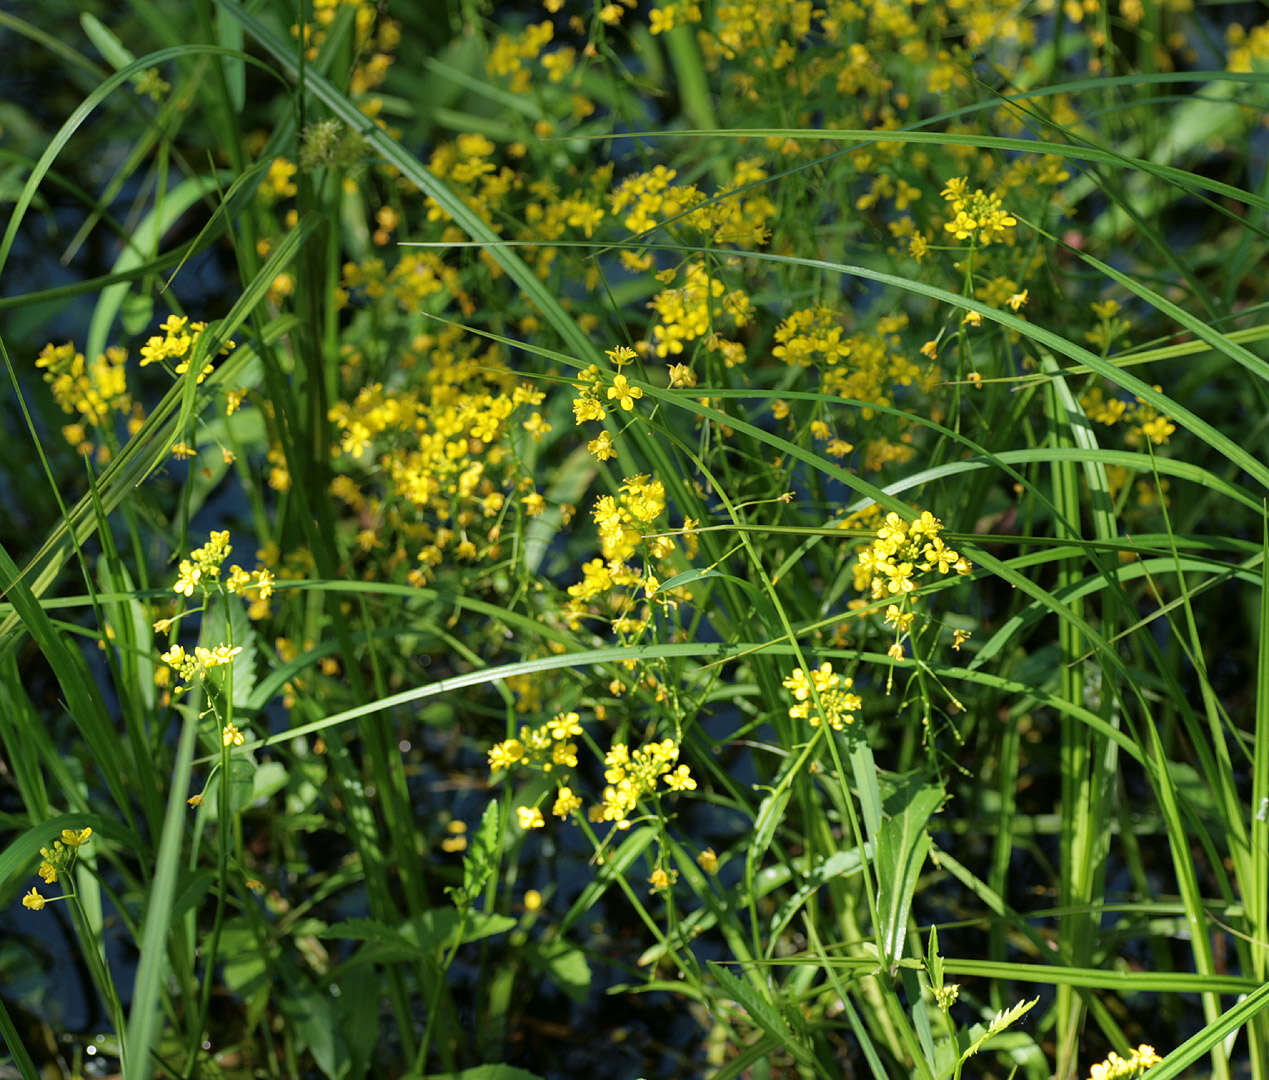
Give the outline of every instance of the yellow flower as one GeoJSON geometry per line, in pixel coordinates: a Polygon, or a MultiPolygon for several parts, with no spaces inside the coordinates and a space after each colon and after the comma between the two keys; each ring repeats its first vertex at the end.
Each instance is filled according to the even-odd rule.
{"type": "Polygon", "coordinates": [[[578,713],[574,712],[562,713],[555,714],[553,719],[547,723],[552,738],[558,741],[564,741],[574,736],[579,736],[583,734],[578,713]]]}
{"type": "Polygon", "coordinates": [[[553,815],[565,819],[582,806],[582,799],[578,796],[566,785],[559,789],[556,801],[552,809],[553,815]]]}
{"type": "Polygon", "coordinates": [[[245,743],[245,737],[238,727],[231,722],[224,726],[222,730],[222,743],[224,747],[241,746],[245,743]]]}
{"type": "Polygon", "coordinates": [[[77,848],[81,846],[89,840],[93,832],[92,827],[85,827],[80,830],[63,829],[61,833],[61,840],[68,848],[77,848]]]}
{"type": "Polygon", "coordinates": [[[573,409],[576,424],[580,426],[583,422],[592,421],[602,421],[606,415],[603,405],[596,399],[588,393],[584,393],[573,400],[573,409]]]}
{"type": "Polygon", "coordinates": [[[705,872],[711,874],[716,873],[718,866],[718,859],[717,855],[712,848],[707,848],[701,852],[697,857],[697,863],[705,872]]]}
{"type": "Polygon", "coordinates": [[[674,388],[689,388],[695,386],[697,381],[695,374],[688,365],[680,363],[668,365],[669,379],[669,387],[674,388]]]}
{"type": "Polygon", "coordinates": [[[684,764],[680,764],[671,772],[664,777],[665,784],[668,789],[676,791],[694,790],[698,787],[695,779],[691,777],[688,766],[684,764]]]}
{"type": "Polygon", "coordinates": [[[24,895],[22,901],[23,905],[29,909],[36,911],[42,910],[46,904],[46,900],[38,891],[35,887],[32,887],[29,893],[24,895]]]}
{"type": "Polygon", "coordinates": [[[607,395],[608,400],[617,399],[620,406],[625,412],[633,410],[635,401],[643,397],[643,391],[638,387],[629,384],[627,379],[622,373],[614,377],[613,385],[608,388],[607,395]]]}
{"type": "Polygon", "coordinates": [[[548,433],[552,430],[552,425],[545,421],[540,412],[535,411],[523,424],[523,429],[529,432],[535,442],[539,442],[548,433]]]}
{"type": "Polygon", "coordinates": [[[650,30],[652,34],[656,35],[670,31],[674,28],[677,11],[676,5],[670,4],[666,8],[653,10],[650,14],[650,30]]]}
{"type": "Polygon", "coordinates": [[[909,630],[915,616],[914,612],[903,612],[897,605],[891,604],[886,609],[884,620],[887,624],[894,625],[901,633],[909,630]]]}
{"type": "Polygon", "coordinates": [[[201,577],[201,570],[193,566],[186,560],[182,560],[179,565],[178,572],[178,578],[174,585],[174,590],[177,594],[191,597],[195,587],[201,577]]]}
{"type": "Polygon", "coordinates": [[[541,828],[546,825],[541,811],[536,807],[523,807],[517,807],[517,815],[520,827],[525,830],[541,828]]]}
{"type": "Polygon", "coordinates": [[[606,461],[616,456],[616,452],[610,435],[606,430],[594,439],[588,442],[586,450],[599,461],[606,461]]]}
{"type": "Polygon", "coordinates": [[[635,360],[637,355],[634,349],[624,345],[621,345],[614,348],[606,350],[605,354],[615,366],[619,368],[635,360]]]}
{"type": "Polygon", "coordinates": [[[525,756],[526,748],[518,739],[513,738],[493,746],[488,753],[489,762],[491,771],[507,770],[525,756]]]}

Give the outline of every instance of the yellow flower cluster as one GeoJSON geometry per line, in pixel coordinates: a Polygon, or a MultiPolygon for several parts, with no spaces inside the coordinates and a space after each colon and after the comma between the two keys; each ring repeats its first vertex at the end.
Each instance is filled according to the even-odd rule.
{"type": "Polygon", "coordinates": [[[361,95],[382,82],[392,61],[392,53],[399,44],[401,36],[400,25],[393,20],[380,17],[382,6],[371,0],[314,0],[311,6],[311,21],[302,26],[293,23],[290,29],[292,37],[302,40],[308,61],[315,61],[341,6],[355,8],[355,52],[359,62],[350,74],[349,89],[354,96],[361,95]]]}
{"type": "MultiPolygon", "coordinates": [[[[668,790],[682,791],[695,789],[696,783],[686,765],[673,766],[678,756],[678,745],[673,739],[666,739],[637,749],[631,753],[625,744],[615,744],[605,756],[605,787],[601,803],[592,807],[588,814],[592,821],[612,821],[621,829],[629,827],[629,816],[641,798],[654,792],[660,780],[668,790]]],[[[572,740],[584,733],[577,712],[562,712],[538,727],[522,726],[518,737],[498,742],[488,752],[491,773],[520,768],[558,774],[577,766],[577,744],[572,740]]],[[[568,785],[560,784],[551,814],[565,820],[581,807],[582,799],[568,785]]],[[[542,828],[546,822],[539,807],[517,807],[518,822],[523,829],[542,828]]]]}
{"type": "Polygon", "coordinates": [[[815,364],[836,365],[850,355],[850,345],[846,342],[840,314],[826,305],[794,312],[777,327],[774,336],[776,343],[772,350],[774,356],[789,365],[806,367],[815,364]]]}
{"type": "MultiPolygon", "coordinates": [[[[855,589],[869,592],[874,601],[889,598],[895,601],[887,606],[884,622],[894,627],[895,637],[887,653],[893,659],[904,658],[902,639],[909,631],[913,621],[912,600],[922,575],[970,574],[972,566],[968,560],[946,545],[940,535],[942,523],[926,510],[909,523],[894,512],[887,513],[871,545],[860,553],[854,571],[855,589]]],[[[862,601],[854,601],[851,606],[859,606],[862,601]]]]}
{"type": "MultiPolygon", "coordinates": [[[[1117,397],[1106,397],[1101,388],[1094,386],[1081,397],[1080,402],[1090,419],[1108,426],[1112,426],[1122,420],[1130,425],[1125,441],[1132,446],[1140,445],[1143,438],[1149,439],[1153,445],[1164,445],[1176,429],[1175,423],[1140,397],[1134,397],[1132,405],[1117,397]]],[[[1161,386],[1155,385],[1154,390],[1161,390],[1161,386]]]]}
{"type": "Polygon", "coordinates": [[[298,168],[296,164],[284,156],[278,156],[272,159],[257,190],[260,197],[270,203],[281,199],[293,197],[299,192],[293,180],[298,168]]]}
{"type": "Polygon", "coordinates": [[[551,720],[535,728],[525,725],[521,727],[519,735],[494,745],[488,752],[490,771],[510,771],[514,766],[547,773],[563,768],[572,768],[577,766],[577,744],[571,740],[583,733],[577,712],[556,713],[551,720]]]}
{"type": "Polygon", "coordinates": [[[1112,1051],[1105,1061],[1092,1065],[1088,1080],[1134,1080],[1155,1064],[1159,1064],[1163,1060],[1151,1045],[1141,1044],[1132,1051],[1127,1059],[1112,1051]]]}
{"type": "MultiPolygon", "coordinates": [[[[212,531],[207,542],[179,562],[177,579],[172,590],[179,596],[190,598],[197,589],[205,596],[222,581],[222,566],[232,550],[229,531],[212,531]]],[[[224,644],[209,648],[198,645],[191,653],[178,643],[172,643],[161,656],[162,661],[177,673],[181,683],[173,691],[178,694],[188,689],[194,681],[203,679],[211,668],[229,664],[242,649],[224,644]]],[[[234,563],[223,580],[223,588],[228,593],[253,598],[247,614],[255,619],[266,617],[269,610],[268,602],[274,591],[275,580],[271,571],[262,565],[250,572],[234,563]]],[[[156,633],[169,632],[179,616],[160,619],[153,624],[156,633]]],[[[156,673],[156,681],[165,686],[170,676],[165,669],[156,673]]]]}
{"type": "Polygon", "coordinates": [[[91,364],[86,363],[84,356],[69,342],[59,346],[48,344],[42,349],[36,361],[36,366],[44,370],[44,380],[49,384],[57,404],[68,414],[77,414],[95,427],[104,427],[112,413],[127,414],[133,407],[127,387],[125,366],[127,354],[121,347],[110,347],[91,364]]]}
{"type": "MultiPolygon", "coordinates": [[[[178,576],[173,588],[178,595],[191,597],[196,587],[206,591],[210,583],[219,581],[223,563],[232,550],[229,531],[211,532],[207,543],[191,552],[190,558],[181,560],[178,566],[178,576]]],[[[266,567],[259,567],[250,573],[234,563],[225,582],[225,588],[230,594],[244,595],[254,591],[258,599],[267,601],[273,592],[275,583],[272,573],[266,567]]]]}
{"type": "Polygon", "coordinates": [[[698,786],[686,764],[674,765],[679,755],[679,745],[673,740],[668,738],[630,751],[626,744],[614,744],[605,756],[605,786],[602,797],[602,803],[591,808],[588,815],[592,821],[614,822],[618,829],[627,829],[631,823],[630,818],[640,799],[655,792],[659,781],[671,791],[693,790],[698,786]]]}
{"type": "MultiPolygon", "coordinates": [[[[908,317],[902,313],[880,317],[873,329],[851,335],[843,341],[850,355],[850,364],[833,366],[822,375],[822,386],[825,391],[846,398],[883,405],[893,404],[896,388],[907,387],[924,392],[932,390],[943,376],[936,366],[918,364],[901,340],[900,333],[908,324],[908,317]]],[[[868,421],[876,414],[865,408],[859,415],[868,421]]]]}
{"type": "MultiPolygon", "coordinates": [[[[643,538],[643,534],[665,510],[665,492],[663,483],[646,475],[638,475],[623,479],[618,496],[603,495],[597,499],[592,515],[598,527],[602,551],[605,559],[622,563],[634,554],[643,538]]],[[[661,557],[673,548],[673,541],[667,537],[658,537],[652,544],[653,555],[661,557]]]]}
{"type": "MultiPolygon", "coordinates": [[[[612,628],[621,635],[635,634],[645,626],[652,612],[645,605],[640,616],[634,614],[639,589],[645,599],[670,606],[679,595],[678,589],[662,590],[659,577],[672,573],[669,563],[680,547],[674,537],[665,534],[661,519],[666,509],[666,497],[663,483],[644,474],[623,479],[616,496],[598,496],[591,515],[597,526],[602,556],[582,565],[582,580],[566,588],[570,599],[562,611],[571,629],[578,629],[582,618],[606,613],[612,620],[612,628]],[[627,564],[640,551],[645,563],[642,569],[627,564]]],[[[697,523],[690,518],[684,520],[682,547],[688,560],[697,552],[698,540],[692,531],[697,523]]]]}
{"type": "Polygon", "coordinates": [[[809,0],[733,0],[718,4],[716,11],[716,27],[712,34],[711,49],[728,59],[747,54],[752,56],[754,66],[760,70],[769,62],[773,70],[780,70],[790,62],[789,50],[793,43],[810,35],[812,15],[824,13],[813,11],[815,5],[809,0]]]}
{"type": "MultiPolygon", "coordinates": [[[[794,312],[776,329],[773,355],[791,365],[815,365],[820,372],[820,390],[840,397],[880,405],[891,405],[902,387],[910,393],[930,393],[943,378],[938,365],[918,363],[910,348],[905,346],[900,333],[909,323],[906,314],[883,315],[871,329],[847,336],[841,327],[845,317],[830,307],[822,306],[794,312]]],[[[914,453],[907,425],[888,419],[868,426],[875,435],[864,444],[861,464],[865,471],[878,471],[891,462],[906,462],[914,453]]],[[[853,451],[854,445],[839,435],[825,418],[816,418],[810,425],[811,436],[826,442],[826,452],[840,458],[853,451]]],[[[788,403],[780,402],[772,408],[779,420],[789,416],[788,403]]],[[[877,413],[866,406],[859,411],[861,419],[872,421],[877,413]]],[[[923,352],[933,360],[933,345],[923,352]]]]}
{"type": "Polygon", "coordinates": [[[722,279],[710,277],[702,261],[688,264],[683,287],[660,290],[648,304],[658,317],[651,329],[652,347],[658,357],[683,353],[684,345],[719,327],[724,322],[737,327],[745,325],[752,315],[752,304],[746,293],[739,289],[728,291],[722,279]]]}
{"type": "Polygon", "coordinates": [[[406,252],[388,272],[381,257],[371,256],[357,262],[346,262],[342,268],[341,295],[344,299],[358,291],[371,300],[390,294],[397,302],[402,311],[412,313],[418,310],[428,298],[445,291],[456,298],[465,298],[458,269],[446,265],[440,255],[432,252],[415,253],[406,252]]]}
{"type": "Polygon", "coordinates": [[[496,171],[496,166],[489,159],[496,150],[495,144],[481,133],[464,133],[458,135],[454,142],[441,144],[433,153],[430,164],[434,171],[458,184],[469,185],[486,175],[496,171]]]}
{"type": "MultiPolygon", "coordinates": [[[[187,370],[197,341],[206,328],[205,322],[190,322],[188,317],[172,314],[160,326],[161,334],[151,336],[140,350],[140,366],[144,367],[152,363],[161,363],[175,375],[183,375],[187,370]]],[[[201,383],[213,370],[213,364],[208,360],[196,380],[201,383]]],[[[225,341],[220,350],[220,355],[225,355],[236,346],[233,341],[225,341]]]]}
{"type": "Polygon", "coordinates": [[[225,643],[210,649],[203,646],[196,646],[192,653],[188,652],[179,644],[174,644],[159,658],[176,672],[182,684],[175,687],[175,693],[181,693],[196,681],[201,681],[210,669],[231,664],[235,656],[242,652],[242,646],[231,647],[225,643]]]}
{"type": "Polygon", "coordinates": [[[232,550],[229,531],[212,531],[206,544],[190,552],[190,558],[181,560],[178,566],[178,576],[173,588],[177,594],[191,598],[196,586],[206,587],[206,582],[219,580],[222,563],[232,550]]]}
{"type": "Polygon", "coordinates": [[[673,184],[677,171],[659,164],[649,171],[632,175],[623,180],[608,197],[613,215],[623,215],[622,224],[631,233],[642,233],[674,218],[674,225],[707,233],[713,242],[759,246],[769,238],[768,223],[778,209],[760,187],[742,193],[741,189],[765,179],[769,174],[757,159],[741,159],[735,163],[730,183],[720,189],[712,202],[696,185],[673,184]]]}
{"type": "MultiPolygon", "coordinates": [[[[602,386],[602,376],[597,365],[592,364],[579,372],[575,388],[577,393],[572,406],[577,426],[589,421],[602,421],[607,415],[603,400],[614,401],[624,411],[633,411],[636,401],[644,396],[643,389],[630,383],[624,374],[617,374],[606,388],[602,386]]],[[[626,345],[607,350],[607,354],[618,367],[630,362],[637,355],[626,345]]]]}
{"type": "Polygon", "coordinates": [[[1127,335],[1132,326],[1128,319],[1119,317],[1120,305],[1113,298],[1090,304],[1093,313],[1098,317],[1098,325],[1085,333],[1085,339],[1094,345],[1104,355],[1109,352],[1112,345],[1127,335]]]}
{"type": "Polygon", "coordinates": [[[781,684],[793,694],[795,702],[788,710],[789,717],[796,720],[807,720],[812,727],[819,727],[823,718],[833,730],[843,730],[845,725],[853,723],[862,705],[861,697],[851,691],[854,679],[834,672],[830,662],[824,662],[819,668],[809,670],[796,667],[781,684]],[[816,700],[811,700],[813,687],[816,700]]]}
{"type": "Polygon", "coordinates": [[[499,34],[486,62],[486,72],[495,77],[512,76],[511,90],[515,93],[527,92],[531,84],[531,76],[524,63],[537,57],[554,36],[554,27],[548,19],[536,24],[530,24],[518,35],[499,34]]]}
{"type": "Polygon", "coordinates": [[[893,512],[887,514],[870,547],[861,552],[854,572],[856,589],[869,591],[874,601],[888,596],[905,597],[917,588],[919,576],[930,572],[945,575],[953,571],[962,575],[968,575],[972,569],[970,562],[946,545],[940,535],[943,525],[928,511],[923,511],[916,520],[909,523],[893,512]]]}
{"type": "MultiPolygon", "coordinates": [[[[660,222],[681,214],[706,200],[706,195],[693,185],[673,185],[677,171],[659,164],[650,171],[629,176],[619,184],[609,197],[611,211],[615,215],[626,214],[621,223],[630,233],[641,233],[657,226],[660,222]]],[[[708,215],[692,214],[683,219],[681,224],[702,229],[708,226],[708,215]]]]}
{"type": "Polygon", "coordinates": [[[542,404],[544,393],[512,375],[500,345],[484,347],[453,326],[434,334],[417,335],[401,362],[401,369],[421,369],[409,388],[391,389],[378,382],[363,385],[352,401],[338,402],[327,413],[340,437],[340,448],[358,477],[366,474],[367,454],[374,464],[368,475],[386,480],[394,500],[381,497],[349,475],[337,476],[330,490],[364,521],[376,521],[380,526],[365,535],[365,551],[390,543],[394,531],[401,542],[389,565],[408,559],[406,542],[412,545],[420,565],[408,575],[412,582],[423,585],[448,553],[468,561],[481,553],[467,533],[479,524],[479,533],[491,540],[485,554],[496,554],[498,528],[487,523],[502,514],[514,495],[530,517],[546,510],[546,500],[536,492],[510,442],[519,429],[538,441],[552,428],[538,411],[516,423],[519,409],[542,404]]]}
{"type": "MultiPolygon", "coordinates": [[[[509,194],[521,186],[522,179],[508,166],[497,166],[491,159],[498,148],[485,136],[478,133],[463,133],[452,142],[441,143],[434,151],[429,163],[431,170],[449,182],[468,207],[488,223],[495,232],[503,231],[504,205],[509,194]]],[[[451,215],[430,197],[426,197],[425,202],[428,222],[448,222],[451,215]]],[[[442,235],[442,239],[460,239],[464,234],[451,224],[442,235]]],[[[492,265],[496,265],[490,257],[485,259],[492,265]]]]}
{"type": "Polygon", "coordinates": [[[1228,48],[1226,67],[1231,72],[1252,72],[1256,61],[1264,62],[1269,60],[1269,22],[1257,25],[1248,30],[1240,24],[1231,22],[1226,31],[1226,40],[1228,48]]]}
{"type": "MultiPolygon", "coordinates": [[[[90,826],[78,830],[68,829],[62,830],[59,838],[49,846],[39,848],[42,861],[36,872],[45,884],[54,884],[63,878],[68,877],[74,866],[79,848],[89,841],[93,832],[90,826]]],[[[22,899],[24,907],[39,912],[51,901],[72,896],[73,892],[61,897],[44,897],[35,886],[22,899]]]]}
{"type": "Polygon", "coordinates": [[[1009,232],[1017,223],[1017,219],[1003,209],[1001,196],[996,192],[988,193],[979,188],[968,193],[966,176],[948,180],[941,194],[949,204],[954,216],[943,228],[957,240],[975,240],[982,247],[1005,240],[1011,236],[1009,232]]]}
{"type": "Polygon", "coordinates": [[[382,383],[375,382],[363,386],[351,402],[338,402],[328,410],[328,418],[340,432],[340,450],[351,458],[360,458],[383,433],[403,433],[413,430],[420,408],[418,398],[410,393],[386,392],[382,383]]]}

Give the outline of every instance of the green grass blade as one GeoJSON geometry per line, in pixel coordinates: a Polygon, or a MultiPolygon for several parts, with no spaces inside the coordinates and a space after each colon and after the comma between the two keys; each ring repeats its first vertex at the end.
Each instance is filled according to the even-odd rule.
{"type": "Polygon", "coordinates": [[[170,780],[167,803],[154,872],[146,903],[138,964],[124,1047],[123,1080],[146,1080],[154,1074],[149,1054],[156,1047],[159,1033],[159,997],[168,973],[167,935],[172,926],[171,916],[180,867],[182,842],[188,810],[186,802],[197,735],[198,719],[187,715],[183,723],[170,780]]]}
{"type": "Polygon", "coordinates": [[[1170,1080],[1174,1077],[1180,1076],[1223,1043],[1228,1036],[1260,1015],[1269,1003],[1269,984],[1260,984],[1241,1001],[1169,1054],[1162,1063],[1152,1068],[1145,1074],[1151,1080],[1170,1080]]]}

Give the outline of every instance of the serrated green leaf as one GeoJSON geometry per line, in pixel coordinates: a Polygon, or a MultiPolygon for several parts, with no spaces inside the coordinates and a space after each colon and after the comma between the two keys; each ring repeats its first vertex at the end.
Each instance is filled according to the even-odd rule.
{"type": "Polygon", "coordinates": [[[739,978],[720,964],[710,963],[710,971],[724,994],[739,1004],[745,1009],[749,1019],[779,1043],[803,1064],[809,1066],[813,1060],[812,1055],[795,1034],[786,1018],[748,982],[739,978]]]}
{"type": "Polygon", "coordinates": [[[448,888],[448,893],[458,909],[467,910],[474,902],[496,868],[499,845],[500,810],[496,800],[491,800],[483,811],[481,820],[471,839],[463,860],[463,884],[461,889],[448,888]]]}
{"type": "Polygon", "coordinates": [[[962,1063],[975,1054],[992,1038],[1010,1026],[1038,1003],[1039,997],[1030,1001],[1022,1000],[1010,1009],[999,1011],[982,1032],[975,1037],[962,1053],[960,1059],[962,1063]]]}

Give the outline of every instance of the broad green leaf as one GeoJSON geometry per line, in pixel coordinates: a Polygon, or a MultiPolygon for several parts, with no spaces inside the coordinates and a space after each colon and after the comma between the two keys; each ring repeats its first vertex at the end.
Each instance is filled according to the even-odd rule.
{"type": "Polygon", "coordinates": [[[529,964],[549,977],[570,999],[579,1004],[586,1002],[591,983],[591,973],[585,953],[579,948],[560,938],[541,944],[530,944],[523,953],[529,964]]]}
{"type": "Polygon", "coordinates": [[[476,912],[462,913],[450,908],[435,908],[404,922],[396,929],[370,919],[354,919],[332,925],[321,933],[321,937],[364,941],[399,950],[405,956],[432,956],[449,948],[506,932],[516,926],[516,920],[508,916],[476,912]]]}
{"type": "Polygon", "coordinates": [[[876,870],[885,964],[892,967],[902,958],[911,905],[921,870],[930,848],[930,837],[926,827],[928,820],[941,804],[945,794],[941,787],[926,782],[922,773],[908,775],[887,801],[889,816],[882,826],[877,844],[876,870]]]}
{"type": "Polygon", "coordinates": [[[322,992],[298,976],[287,980],[286,989],[277,994],[277,1002],[296,1035],[300,1046],[308,1049],[318,1067],[329,1080],[345,1080],[352,1065],[347,1046],[336,1020],[335,1006],[328,994],[322,992]]]}
{"type": "Polygon", "coordinates": [[[216,595],[209,597],[200,629],[200,646],[210,649],[226,644],[242,649],[228,665],[211,669],[208,678],[221,685],[228,672],[232,672],[232,701],[235,709],[246,708],[251,699],[256,681],[257,649],[257,635],[247,615],[243,598],[233,595],[225,596],[216,595]]]}
{"type": "Polygon", "coordinates": [[[792,792],[791,786],[781,785],[778,789],[767,795],[760,806],[753,828],[753,837],[747,848],[746,854],[745,875],[747,890],[751,896],[754,878],[767,851],[782,820],[792,792]]]}
{"type": "Polygon", "coordinates": [[[434,1073],[422,1078],[407,1078],[407,1080],[543,1080],[539,1075],[520,1068],[504,1064],[486,1064],[454,1073],[434,1073]]]}

